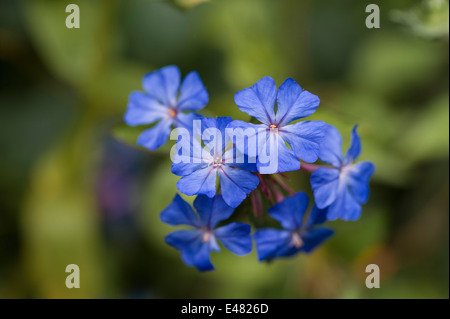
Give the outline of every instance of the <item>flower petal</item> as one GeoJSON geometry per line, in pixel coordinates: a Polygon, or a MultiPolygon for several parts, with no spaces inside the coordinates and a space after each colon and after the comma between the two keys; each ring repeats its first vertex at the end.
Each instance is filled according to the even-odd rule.
{"type": "Polygon", "coordinates": [[[361,151],[361,144],[359,135],[357,133],[357,125],[355,125],[352,131],[351,142],[350,148],[348,150],[345,157],[345,164],[347,164],[351,163],[355,160],[356,160],[359,155],[361,151]]]}
{"type": "Polygon", "coordinates": [[[224,150],[228,143],[228,139],[225,133],[225,130],[228,124],[233,121],[231,117],[220,117],[216,118],[203,118],[201,122],[201,128],[202,134],[201,138],[204,143],[208,148],[212,156],[216,157],[218,156],[222,156],[224,150]]]}
{"type": "Polygon", "coordinates": [[[274,80],[270,77],[264,77],[257,82],[252,86],[236,93],[235,98],[235,102],[240,110],[254,117],[264,124],[269,125],[275,120],[274,108],[277,92],[277,88],[274,80]]]}
{"type": "Polygon", "coordinates": [[[335,220],[339,218],[346,221],[351,220],[356,220],[360,217],[362,209],[361,204],[354,198],[350,192],[349,188],[347,186],[343,186],[338,192],[335,202],[328,207],[327,212],[327,220],[335,220]]]}
{"type": "Polygon", "coordinates": [[[181,176],[187,176],[191,174],[196,171],[204,169],[208,167],[208,163],[197,163],[182,162],[178,163],[172,163],[171,172],[176,175],[181,176]]]}
{"type": "Polygon", "coordinates": [[[235,145],[239,152],[249,155],[252,157],[256,157],[258,154],[257,140],[260,138],[264,139],[266,136],[267,125],[263,124],[256,124],[248,123],[243,121],[235,120],[228,124],[226,129],[227,139],[231,140],[235,145]]]}
{"type": "Polygon", "coordinates": [[[304,121],[291,125],[285,126],[280,129],[280,135],[285,139],[292,149],[297,157],[309,163],[315,162],[318,158],[321,144],[325,136],[326,130],[326,123],[322,121],[304,121]]]}
{"type": "Polygon", "coordinates": [[[168,117],[168,108],[162,105],[156,100],[141,92],[135,91],[130,94],[127,110],[124,116],[124,120],[128,125],[133,126],[144,124],[149,124],[164,118],[168,117]]]}
{"type": "Polygon", "coordinates": [[[262,138],[265,133],[258,134],[258,152],[257,165],[258,171],[262,174],[270,174],[282,172],[298,170],[300,167],[300,161],[295,155],[293,151],[288,148],[284,139],[277,133],[269,132],[266,141],[262,138]]]}
{"type": "Polygon", "coordinates": [[[298,119],[309,116],[314,113],[318,106],[319,106],[320,100],[317,96],[307,91],[305,91],[298,85],[294,79],[288,78],[279,88],[277,96],[277,107],[276,122],[280,127],[298,119]]]}
{"type": "Polygon", "coordinates": [[[168,107],[175,107],[176,103],[177,95],[180,83],[180,72],[177,66],[172,65],[164,67],[159,70],[149,73],[143,77],[143,87],[148,94],[148,95],[157,100],[168,107]]]}
{"type": "Polygon", "coordinates": [[[173,226],[182,225],[190,225],[194,227],[199,227],[200,225],[199,220],[197,216],[190,205],[186,201],[182,199],[180,195],[176,194],[172,202],[161,212],[160,217],[161,221],[168,224],[173,226]]]}
{"type": "Polygon", "coordinates": [[[192,242],[197,240],[201,240],[201,232],[198,230],[180,230],[171,233],[165,237],[165,242],[170,245],[179,250],[181,250],[192,244],[192,242]]]}
{"type": "Polygon", "coordinates": [[[209,271],[214,270],[214,266],[212,264],[210,258],[210,254],[211,248],[209,242],[204,242],[201,240],[194,241],[188,246],[181,251],[181,256],[184,263],[189,266],[194,266],[200,271],[209,271]]]}
{"type": "Polygon", "coordinates": [[[311,186],[314,192],[314,197],[318,208],[322,209],[328,206],[333,203],[336,199],[337,194],[339,185],[339,170],[335,168],[321,167],[312,173],[310,178],[311,186]]]}
{"type": "Polygon", "coordinates": [[[180,113],[182,112],[178,113],[177,114],[174,120],[174,126],[179,127],[183,127],[192,130],[194,120],[198,120],[200,121],[204,118],[202,115],[195,113],[180,113]]]}
{"type": "Polygon", "coordinates": [[[234,168],[224,165],[222,165],[218,171],[220,179],[221,191],[224,201],[230,206],[235,208],[246,198],[248,194],[258,186],[259,182],[259,178],[255,175],[247,171],[242,170],[234,168]]]}
{"type": "Polygon", "coordinates": [[[224,164],[233,167],[252,172],[256,172],[257,171],[256,162],[256,158],[250,158],[249,160],[249,156],[244,154],[234,147],[225,152],[223,155],[223,160],[224,164]]]}
{"type": "Polygon", "coordinates": [[[291,235],[290,231],[267,228],[265,229],[258,229],[254,234],[254,238],[256,246],[256,249],[259,261],[270,260],[279,256],[280,251],[285,251],[290,248],[291,239],[291,235]]]}
{"type": "Polygon", "coordinates": [[[342,138],[338,130],[332,125],[328,125],[326,130],[326,134],[324,139],[320,146],[319,158],[324,162],[329,164],[335,167],[341,167],[343,159],[342,150],[342,138]]]}
{"type": "Polygon", "coordinates": [[[184,176],[189,175],[196,171],[200,169],[206,168],[213,159],[212,157],[206,149],[202,147],[201,143],[196,139],[192,138],[191,131],[189,132],[184,131],[183,133],[179,132],[178,139],[175,148],[174,153],[172,153],[172,166],[171,170],[173,174],[180,176],[184,176]]]}
{"type": "Polygon", "coordinates": [[[227,205],[220,194],[218,194],[211,198],[203,195],[199,195],[194,201],[194,206],[198,213],[201,221],[202,225],[210,228],[214,228],[218,223],[229,218],[234,212],[234,208],[227,205]]]}
{"type": "Polygon", "coordinates": [[[330,229],[326,228],[318,228],[308,231],[304,236],[303,234],[302,239],[304,244],[301,248],[301,250],[307,253],[309,253],[312,251],[330,237],[334,234],[334,231],[330,229]]]}
{"type": "Polygon", "coordinates": [[[180,92],[180,96],[177,104],[179,110],[188,111],[196,111],[201,109],[207,105],[209,98],[207,91],[202,82],[197,72],[193,71],[188,74],[184,79],[181,85],[180,92]]]}
{"type": "Polygon", "coordinates": [[[216,238],[220,240],[225,247],[233,253],[237,255],[245,255],[251,252],[252,248],[252,239],[250,235],[251,226],[243,223],[238,223],[234,222],[222,227],[218,228],[214,231],[216,238]]]}
{"type": "Polygon", "coordinates": [[[281,223],[282,227],[288,230],[295,230],[301,227],[303,222],[303,218],[307,208],[309,204],[309,199],[306,193],[302,192],[299,192],[291,196],[287,197],[281,202],[269,208],[268,211],[271,217],[277,220],[281,223]]]}
{"type": "Polygon", "coordinates": [[[350,188],[353,195],[357,201],[363,204],[367,202],[369,197],[369,181],[373,173],[374,173],[375,167],[372,163],[368,162],[360,162],[354,165],[353,165],[351,169],[348,174],[347,183],[350,188]]]}
{"type": "Polygon", "coordinates": [[[189,175],[182,177],[177,183],[177,187],[179,191],[189,196],[202,194],[207,196],[211,198],[216,194],[216,185],[217,169],[208,166],[198,170],[189,175]]]}
{"type": "Polygon", "coordinates": [[[137,144],[142,146],[151,150],[155,150],[164,145],[168,138],[170,134],[171,130],[172,120],[168,119],[164,119],[154,126],[153,127],[142,132],[138,138],[137,144]]]}
{"type": "Polygon", "coordinates": [[[316,204],[314,205],[310,213],[306,222],[305,227],[307,229],[309,229],[315,225],[318,225],[324,223],[327,219],[327,210],[325,209],[319,209],[316,204]]]}

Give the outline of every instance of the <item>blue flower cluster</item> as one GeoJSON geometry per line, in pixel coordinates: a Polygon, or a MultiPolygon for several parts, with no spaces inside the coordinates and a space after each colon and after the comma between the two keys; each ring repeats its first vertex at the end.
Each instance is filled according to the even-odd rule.
{"type": "Polygon", "coordinates": [[[151,150],[159,149],[175,131],[177,139],[171,153],[172,173],[181,177],[177,184],[178,191],[189,196],[197,195],[194,201],[194,209],[178,194],[160,216],[162,221],[172,226],[187,225],[193,229],[176,231],[166,236],[166,242],[180,251],[183,262],[202,271],[214,270],[210,257],[210,251],[220,251],[219,242],[236,255],[246,255],[252,251],[252,237],[256,244],[257,255],[260,261],[292,256],[300,252],[309,253],[332,235],[333,231],[320,225],[329,220],[356,220],[361,216],[362,204],[367,202],[369,195],[369,181],[375,169],[371,162],[354,163],[361,151],[361,143],[355,127],[352,132],[351,144],[344,158],[342,154],[342,137],[336,128],[322,121],[298,121],[314,113],[320,102],[317,96],[303,89],[290,77],[278,89],[272,77],[264,77],[252,86],[236,93],[234,100],[239,109],[261,123],[257,124],[234,120],[229,117],[207,118],[193,112],[200,110],[209,102],[209,96],[197,72],[190,72],[181,83],[179,69],[175,66],[168,66],[144,76],[143,83],[144,92],[131,92],[124,120],[130,126],[157,123],[139,136],[137,143],[151,150]],[[281,223],[279,228],[258,228],[251,236],[251,225],[227,221],[246,198],[251,198],[252,209],[258,217],[269,217],[281,223]],[[305,192],[293,192],[284,180],[286,172],[300,169],[311,172],[311,185],[314,195],[315,202],[306,218],[310,200],[305,192]],[[272,204],[265,216],[262,197],[266,197],[272,204]],[[312,164],[319,159],[326,165],[312,164]]]}

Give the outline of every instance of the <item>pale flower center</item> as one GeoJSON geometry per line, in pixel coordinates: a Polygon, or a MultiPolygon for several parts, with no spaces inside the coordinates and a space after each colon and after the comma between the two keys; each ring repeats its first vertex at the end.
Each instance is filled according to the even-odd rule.
{"type": "Polygon", "coordinates": [[[220,157],[216,157],[213,162],[213,167],[218,167],[222,166],[223,162],[223,159],[220,157]]]}
{"type": "Polygon", "coordinates": [[[304,243],[300,236],[297,232],[293,232],[295,233],[292,233],[291,244],[297,248],[303,247],[304,243]]]}
{"type": "Polygon", "coordinates": [[[210,241],[212,239],[213,235],[212,231],[209,229],[204,229],[203,231],[203,235],[202,242],[206,243],[210,241]]]}
{"type": "Polygon", "coordinates": [[[175,110],[171,109],[169,109],[168,112],[170,117],[174,118],[176,115],[177,114],[175,110]]]}
{"type": "Polygon", "coordinates": [[[341,178],[345,178],[349,176],[351,171],[352,171],[353,167],[353,165],[345,165],[340,168],[340,174],[341,178]]]}

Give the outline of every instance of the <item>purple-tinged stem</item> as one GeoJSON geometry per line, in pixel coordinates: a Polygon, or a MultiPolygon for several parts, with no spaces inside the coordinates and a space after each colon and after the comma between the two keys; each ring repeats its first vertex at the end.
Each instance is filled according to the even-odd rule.
{"type": "Polygon", "coordinates": [[[301,165],[300,169],[311,173],[318,169],[319,168],[323,166],[312,164],[310,164],[302,162],[301,165]]]}
{"type": "Polygon", "coordinates": [[[257,189],[250,194],[250,195],[252,206],[255,216],[259,218],[260,219],[262,219],[263,213],[263,207],[261,195],[260,191],[257,189]]]}
{"type": "MultiPolygon", "coordinates": [[[[288,185],[284,180],[277,175],[273,175],[272,177],[277,184],[285,191],[290,195],[294,195],[295,193],[288,185]]],[[[287,180],[287,176],[286,175],[282,176],[285,177],[287,180]]]]}
{"type": "Polygon", "coordinates": [[[264,178],[261,174],[257,173],[258,178],[260,179],[260,183],[259,186],[263,194],[273,203],[274,201],[273,197],[269,188],[264,178]]]}
{"type": "Polygon", "coordinates": [[[271,187],[272,191],[275,197],[276,202],[279,203],[283,201],[284,200],[284,196],[281,192],[276,184],[272,184],[271,187]]]}

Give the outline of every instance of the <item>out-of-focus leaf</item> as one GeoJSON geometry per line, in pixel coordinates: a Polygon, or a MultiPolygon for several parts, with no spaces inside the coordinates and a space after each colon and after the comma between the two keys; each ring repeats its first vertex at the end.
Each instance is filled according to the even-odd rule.
{"type": "Polygon", "coordinates": [[[108,35],[110,31],[104,29],[107,17],[114,3],[113,1],[94,1],[84,0],[76,1],[80,9],[80,29],[70,29],[65,26],[66,17],[70,14],[65,12],[66,6],[74,2],[72,1],[35,0],[26,2],[24,6],[26,22],[33,41],[40,55],[54,73],[70,83],[78,85],[87,80],[90,74],[95,73],[108,56],[110,48],[107,44],[109,40],[108,35]]]}
{"type": "Polygon", "coordinates": [[[356,223],[340,221],[341,220],[329,224],[334,228],[336,232],[329,244],[331,251],[339,251],[339,258],[351,262],[366,250],[371,249],[371,247],[380,243],[386,239],[387,229],[387,222],[386,215],[381,213],[383,212],[383,206],[377,205],[372,201],[370,205],[363,206],[363,212],[361,217],[356,223]]]}
{"type": "Polygon", "coordinates": [[[183,9],[192,9],[200,4],[209,2],[212,0],[170,0],[170,2],[183,9]]]}
{"type": "Polygon", "coordinates": [[[271,27],[275,18],[275,7],[278,2],[249,0],[247,1],[217,1],[211,8],[211,13],[209,17],[209,26],[205,31],[210,40],[226,54],[226,62],[225,75],[230,86],[241,89],[249,86],[264,76],[270,75],[280,82],[286,78],[284,74],[292,74],[282,59],[275,44],[275,35],[271,27]],[[244,18],[236,19],[237,15],[244,18]]]}
{"type": "Polygon", "coordinates": [[[124,114],[127,106],[129,94],[133,91],[143,91],[141,82],[143,77],[150,69],[138,63],[133,64],[122,61],[115,61],[109,68],[86,79],[80,88],[82,91],[81,93],[90,101],[92,101],[92,108],[94,108],[97,115],[124,114]]]}
{"type": "Polygon", "coordinates": [[[406,11],[399,11],[399,10],[391,12],[391,19],[408,27],[413,33],[426,38],[448,38],[449,34],[449,0],[425,0],[406,11]]]}
{"type": "Polygon", "coordinates": [[[440,43],[434,43],[411,37],[401,37],[382,34],[368,38],[366,43],[356,51],[354,61],[349,74],[352,85],[356,88],[362,89],[364,93],[368,92],[373,95],[388,96],[406,94],[410,94],[411,90],[426,86],[435,76],[441,67],[441,62],[443,58],[440,50],[435,50],[440,43]]]}
{"type": "Polygon", "coordinates": [[[409,111],[392,109],[383,99],[371,94],[354,91],[340,90],[337,95],[325,101],[326,104],[313,115],[315,116],[311,118],[317,120],[321,119],[337,127],[340,131],[343,138],[343,149],[345,150],[349,147],[350,141],[350,133],[353,126],[359,124],[358,131],[362,140],[362,152],[361,157],[357,160],[371,160],[376,166],[375,178],[392,185],[401,185],[408,181],[412,160],[399,151],[394,145],[392,141],[397,139],[408,126],[412,116],[409,111]]]}
{"type": "Polygon", "coordinates": [[[409,160],[416,161],[424,161],[437,158],[448,158],[449,154],[449,96],[445,95],[436,99],[425,108],[422,112],[417,115],[415,120],[411,121],[405,133],[399,138],[395,144],[395,148],[399,149],[406,155],[409,160]]]}
{"type": "Polygon", "coordinates": [[[104,283],[103,278],[104,271],[101,266],[101,249],[97,216],[90,200],[91,196],[89,188],[84,187],[71,175],[65,152],[60,150],[50,153],[36,166],[29,192],[26,200],[22,217],[22,231],[24,249],[23,267],[37,295],[42,298],[100,298],[106,291],[102,291],[104,283]],[[66,276],[65,269],[68,264],[77,264],[80,268],[80,289],[68,289],[65,284],[66,276]]]}
{"type": "Polygon", "coordinates": [[[123,143],[129,146],[146,150],[152,154],[159,156],[164,157],[164,160],[170,161],[170,153],[176,141],[169,138],[165,144],[156,150],[152,151],[149,150],[137,145],[137,140],[139,136],[143,131],[150,126],[137,126],[133,127],[129,126],[124,123],[120,123],[112,126],[110,133],[114,138],[123,143]]]}

